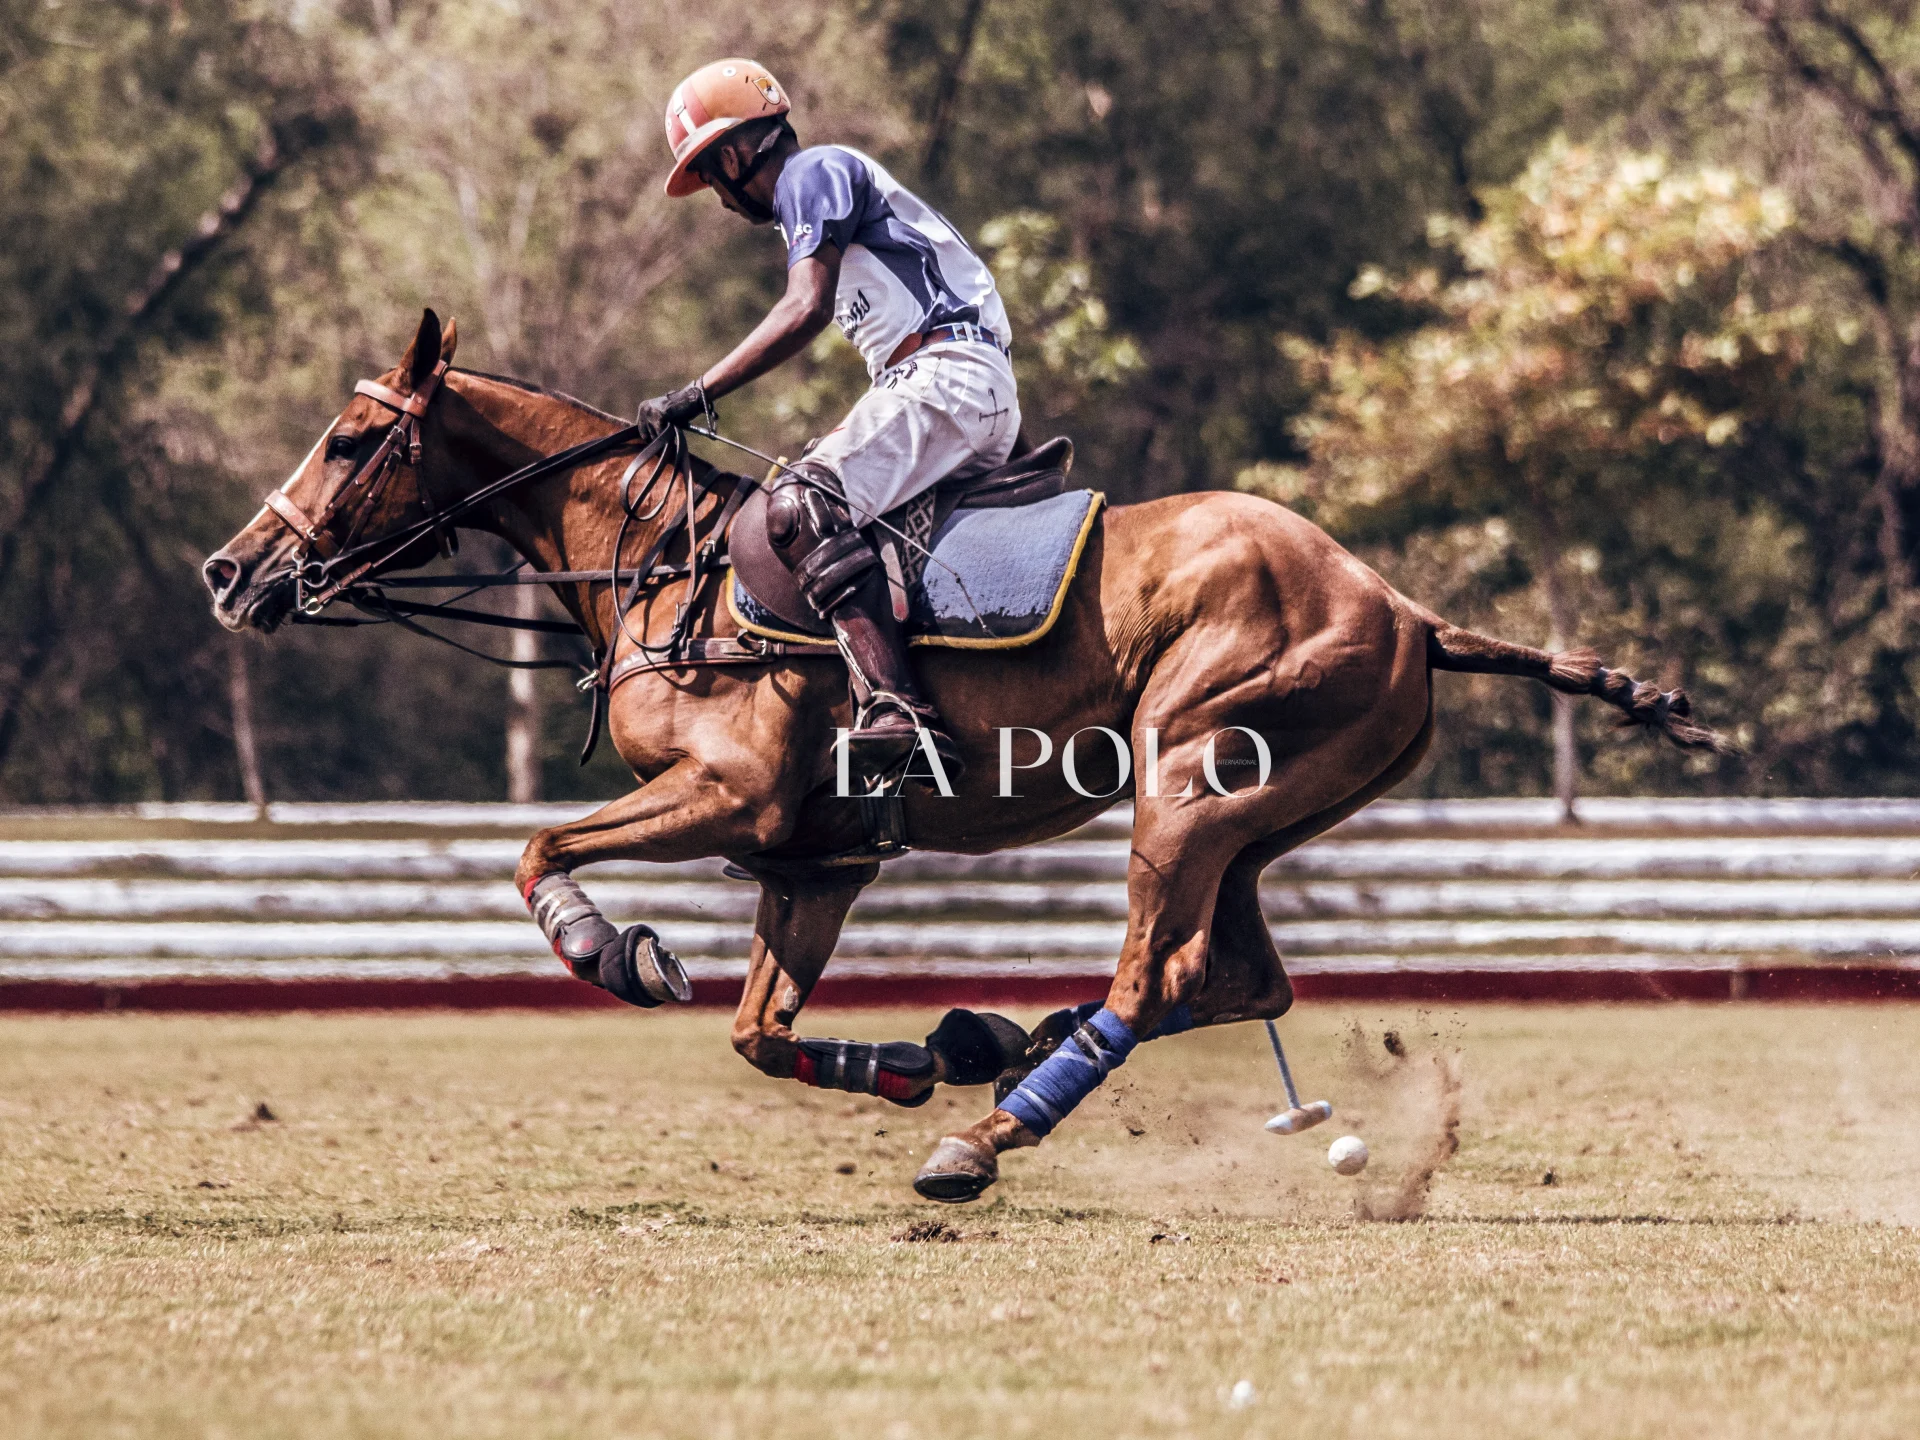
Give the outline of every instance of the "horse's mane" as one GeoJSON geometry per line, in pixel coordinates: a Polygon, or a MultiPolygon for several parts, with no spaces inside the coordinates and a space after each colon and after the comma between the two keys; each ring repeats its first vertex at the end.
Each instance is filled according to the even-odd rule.
{"type": "Polygon", "coordinates": [[[453,366],[453,372],[501,384],[525,392],[556,400],[585,413],[617,425],[627,423],[621,419],[573,396],[519,378],[453,366]]]}

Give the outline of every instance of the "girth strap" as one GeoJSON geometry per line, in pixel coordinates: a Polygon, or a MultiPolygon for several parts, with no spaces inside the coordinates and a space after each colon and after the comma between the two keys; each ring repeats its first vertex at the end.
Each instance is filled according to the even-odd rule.
{"type": "Polygon", "coordinates": [[[647,672],[727,665],[739,666],[777,664],[789,658],[839,658],[838,648],[830,641],[815,644],[774,641],[743,642],[738,636],[688,639],[678,657],[663,657],[640,652],[628,652],[612,668],[607,681],[609,689],[634,675],[647,672]]]}

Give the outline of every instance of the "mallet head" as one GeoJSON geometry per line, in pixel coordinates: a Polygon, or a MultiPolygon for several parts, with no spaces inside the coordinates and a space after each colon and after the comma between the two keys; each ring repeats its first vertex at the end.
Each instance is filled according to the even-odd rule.
{"type": "Polygon", "coordinates": [[[1270,1132],[1280,1134],[1295,1134],[1318,1125],[1331,1118],[1334,1109],[1328,1101],[1319,1100],[1289,1109],[1271,1118],[1263,1127],[1270,1132]]]}

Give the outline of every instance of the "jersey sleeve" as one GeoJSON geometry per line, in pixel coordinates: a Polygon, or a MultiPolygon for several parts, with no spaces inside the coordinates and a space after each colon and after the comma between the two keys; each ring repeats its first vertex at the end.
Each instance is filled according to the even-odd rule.
{"type": "Polygon", "coordinates": [[[829,242],[844,252],[864,220],[873,192],[873,180],[865,164],[856,156],[836,147],[822,146],[800,152],[785,166],[776,189],[776,215],[787,243],[789,269],[829,242]]]}

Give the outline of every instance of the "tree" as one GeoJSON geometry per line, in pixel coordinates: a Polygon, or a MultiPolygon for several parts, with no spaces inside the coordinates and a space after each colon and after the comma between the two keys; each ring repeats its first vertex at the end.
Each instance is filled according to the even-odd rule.
{"type": "Polygon", "coordinates": [[[1763,35],[1762,63],[1771,59],[1774,76],[1806,94],[1837,126],[1838,151],[1849,163],[1837,166],[1825,157],[1814,183],[1842,204],[1819,214],[1818,229],[1826,251],[1857,273],[1883,374],[1869,418],[1880,460],[1874,490],[1880,558],[1891,603],[1903,610],[1912,603],[1916,545],[1915,512],[1920,509],[1920,30],[1912,3],[1828,3],[1824,0],[1741,0],[1763,35]],[[1836,177],[1844,181],[1841,197],[1832,196],[1836,177]]]}
{"type": "Polygon", "coordinates": [[[203,344],[224,325],[223,299],[258,282],[249,254],[256,232],[286,222],[285,192],[321,174],[350,172],[345,147],[356,118],[334,81],[330,53],[280,20],[222,0],[165,7],[108,3],[70,14],[16,4],[4,12],[8,100],[0,133],[0,219],[8,234],[0,278],[0,618],[0,789],[24,798],[67,781],[44,764],[15,764],[19,739],[29,725],[59,725],[52,739],[80,783],[110,794],[148,765],[167,775],[169,744],[204,749],[208,715],[222,715],[225,670],[153,623],[193,581],[161,547],[169,503],[182,497],[156,478],[155,434],[138,416],[170,357],[203,344]],[[60,725],[56,715],[84,700],[93,726],[60,725]],[[176,726],[163,717],[175,707],[198,713],[176,726]],[[111,649],[139,636],[118,664],[111,649]]]}
{"type": "Polygon", "coordinates": [[[1148,6],[1105,0],[1071,6],[1000,0],[979,10],[932,0],[873,0],[892,68],[926,134],[928,163],[902,173],[976,235],[1001,216],[1030,212],[1048,216],[1063,256],[1088,268],[1115,333],[1131,337],[1142,363],[1058,412],[1058,422],[1082,440],[1083,464],[1120,501],[1221,484],[1249,460],[1293,457],[1289,420],[1306,400],[1288,369],[1273,363],[1270,336],[1280,328],[1316,336],[1362,319],[1344,290],[1363,261],[1398,263],[1416,258],[1426,213],[1468,205],[1480,175],[1476,150],[1489,92],[1492,52],[1481,34],[1490,6],[1439,7],[1341,0],[1191,0],[1148,6]]]}
{"type": "MultiPolygon", "coordinates": [[[[1335,532],[1496,522],[1547,619],[1548,649],[1592,639],[1568,570],[1622,507],[1686,503],[1663,489],[1649,452],[1679,445],[1726,447],[1769,402],[1802,355],[1811,314],[1803,307],[1772,308],[1755,294],[1754,261],[1790,227],[1785,197],[1724,170],[1673,171],[1659,155],[1612,155],[1555,141],[1511,185],[1483,191],[1483,220],[1435,216],[1430,234],[1456,268],[1450,280],[1431,267],[1400,281],[1368,266],[1350,288],[1355,299],[1382,298],[1432,318],[1419,328],[1381,345],[1347,331],[1325,346],[1290,336],[1284,345],[1318,394],[1295,431],[1311,458],[1308,467],[1253,466],[1241,483],[1305,508],[1335,532]]],[[[1555,706],[1555,788],[1572,819],[1576,764],[1572,708],[1555,706]]]]}

